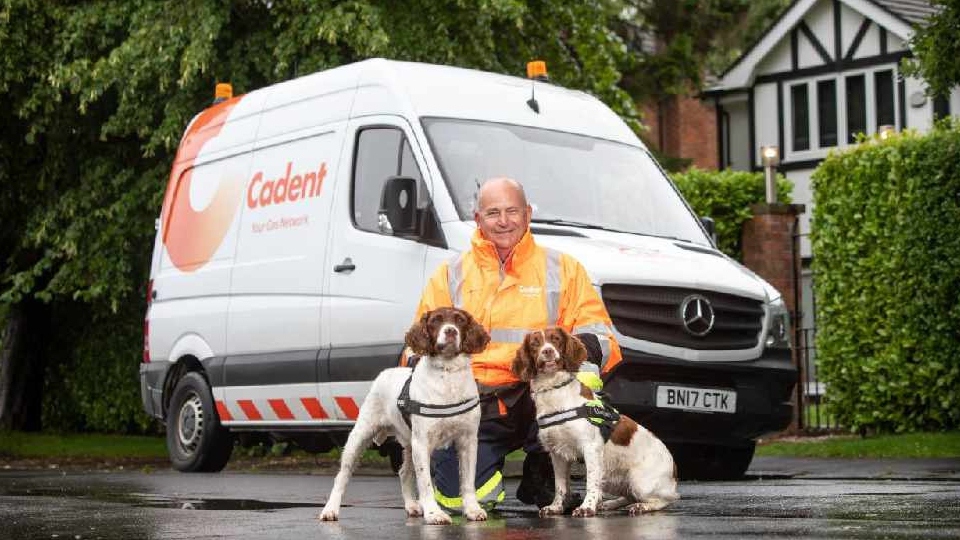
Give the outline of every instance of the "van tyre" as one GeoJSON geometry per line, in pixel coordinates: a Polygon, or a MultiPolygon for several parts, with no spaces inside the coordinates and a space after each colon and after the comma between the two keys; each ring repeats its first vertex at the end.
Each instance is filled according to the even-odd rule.
{"type": "Polygon", "coordinates": [[[167,416],[166,445],[173,467],[180,472],[219,472],[225,467],[231,455],[234,444],[234,438],[230,432],[220,424],[208,384],[200,373],[190,372],[180,379],[173,392],[167,416]]]}
{"type": "Polygon", "coordinates": [[[754,455],[755,447],[755,441],[749,441],[739,446],[725,446],[698,444],[679,444],[669,445],[669,449],[673,455],[678,471],[681,480],[736,480],[742,478],[748,469],[754,455]]]}

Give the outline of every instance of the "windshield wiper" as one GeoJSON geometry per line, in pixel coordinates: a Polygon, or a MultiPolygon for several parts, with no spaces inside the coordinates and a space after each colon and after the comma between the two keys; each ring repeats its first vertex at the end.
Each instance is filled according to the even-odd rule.
{"type": "MultiPolygon", "coordinates": [[[[532,223],[556,225],[576,227],[582,228],[614,231],[614,229],[611,229],[599,224],[562,219],[553,219],[535,218],[531,220],[532,223]]],[[[615,231],[617,232],[627,232],[625,231],[615,231]]]]}
{"type": "Polygon", "coordinates": [[[562,219],[554,219],[536,218],[531,220],[531,223],[556,225],[599,230],[652,237],[689,243],[694,243],[690,240],[673,236],[625,230],[607,227],[599,224],[562,219]]]}

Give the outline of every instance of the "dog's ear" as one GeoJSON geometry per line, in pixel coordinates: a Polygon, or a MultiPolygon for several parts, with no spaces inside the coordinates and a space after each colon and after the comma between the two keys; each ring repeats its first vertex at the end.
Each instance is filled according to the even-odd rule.
{"type": "Polygon", "coordinates": [[[427,312],[422,315],[420,320],[412,325],[405,335],[405,344],[415,353],[422,356],[428,356],[433,355],[436,345],[429,333],[427,321],[431,312],[427,312]]]}
{"type": "Polygon", "coordinates": [[[563,350],[561,354],[562,361],[564,365],[565,370],[573,372],[578,371],[580,366],[587,358],[587,350],[581,341],[577,338],[561,328],[560,330],[563,337],[563,350]]]}
{"type": "Polygon", "coordinates": [[[463,353],[470,354],[479,354],[485,349],[490,340],[490,336],[483,327],[470,313],[463,311],[464,315],[467,317],[461,349],[463,353]]]}
{"type": "Polygon", "coordinates": [[[513,361],[511,367],[512,372],[522,381],[527,382],[533,379],[536,375],[535,361],[529,351],[529,346],[530,334],[528,334],[521,345],[517,350],[513,361]]]}

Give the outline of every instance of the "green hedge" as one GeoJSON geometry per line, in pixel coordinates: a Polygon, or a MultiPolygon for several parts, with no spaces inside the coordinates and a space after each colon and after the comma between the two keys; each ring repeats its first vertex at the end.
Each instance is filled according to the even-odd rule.
{"type": "Polygon", "coordinates": [[[816,339],[820,377],[827,383],[831,408],[841,423],[855,430],[903,431],[944,429],[960,427],[960,239],[960,123],[946,123],[924,136],[909,132],[885,140],[870,139],[842,153],[831,154],[812,175],[815,198],[811,235],[818,335],[816,339]]]}
{"type": "MultiPolygon", "coordinates": [[[[749,205],[765,201],[765,185],[763,173],[728,170],[712,171],[693,168],[681,173],[672,173],[671,178],[698,216],[709,216],[715,221],[717,236],[720,250],[737,260],[742,260],[741,241],[743,224],[753,217],[749,205]]],[[[778,202],[790,203],[793,184],[781,175],[777,175],[778,202]]]]}
{"type": "Polygon", "coordinates": [[[46,431],[144,434],[157,433],[160,426],[144,412],[141,400],[138,373],[142,352],[143,302],[132,301],[122,307],[118,313],[100,316],[90,320],[91,311],[88,305],[80,304],[55,303],[54,324],[58,331],[54,342],[48,344],[50,357],[60,355],[60,362],[48,364],[45,376],[42,413],[43,426],[46,431]]]}

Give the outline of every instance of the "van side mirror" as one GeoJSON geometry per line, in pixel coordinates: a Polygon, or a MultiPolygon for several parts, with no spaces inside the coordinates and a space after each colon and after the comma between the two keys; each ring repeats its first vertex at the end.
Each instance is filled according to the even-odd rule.
{"type": "Polygon", "coordinates": [[[718,244],[715,223],[712,217],[706,216],[701,216],[700,219],[701,223],[711,239],[714,246],[716,247],[718,244]]]}
{"type": "Polygon", "coordinates": [[[380,207],[378,213],[378,227],[381,233],[397,235],[411,235],[417,233],[417,182],[414,178],[401,176],[393,176],[388,178],[382,189],[380,207]]]}

